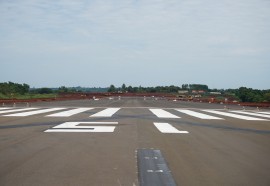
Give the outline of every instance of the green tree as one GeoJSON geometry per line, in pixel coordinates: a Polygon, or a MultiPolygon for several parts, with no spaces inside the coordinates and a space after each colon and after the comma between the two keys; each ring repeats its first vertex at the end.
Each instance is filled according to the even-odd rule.
{"type": "Polygon", "coordinates": [[[265,93],[264,95],[264,99],[265,101],[269,101],[270,103],[270,91],[269,93],[265,93]]]}
{"type": "Polygon", "coordinates": [[[189,85],[187,84],[182,84],[182,89],[184,90],[188,90],[189,89],[189,85]]]}
{"type": "Polygon", "coordinates": [[[126,90],[126,85],[124,84],[123,83],[121,91],[122,90],[124,93],[126,90]]]}
{"type": "MultiPolygon", "coordinates": [[[[128,86],[127,89],[128,92],[134,92],[133,87],[132,86],[128,86]]],[[[134,88],[135,88],[135,87],[134,86],[134,88]]]]}
{"type": "Polygon", "coordinates": [[[110,85],[109,90],[108,88],[108,92],[116,92],[116,89],[114,85],[110,85]]]}
{"type": "Polygon", "coordinates": [[[24,94],[29,92],[29,87],[30,89],[29,85],[25,84],[21,84],[10,82],[3,82],[5,83],[0,83],[0,93],[7,95],[16,94],[24,94]]]}
{"type": "Polygon", "coordinates": [[[67,93],[68,92],[68,88],[64,87],[66,86],[61,86],[60,88],[59,86],[58,92],[61,93],[67,93]]]}
{"type": "Polygon", "coordinates": [[[197,84],[189,84],[189,88],[192,90],[201,90],[208,91],[208,86],[207,85],[197,84]]]}
{"type": "Polygon", "coordinates": [[[41,89],[37,89],[37,93],[42,94],[48,94],[53,93],[52,89],[48,88],[39,88],[41,89]]]}

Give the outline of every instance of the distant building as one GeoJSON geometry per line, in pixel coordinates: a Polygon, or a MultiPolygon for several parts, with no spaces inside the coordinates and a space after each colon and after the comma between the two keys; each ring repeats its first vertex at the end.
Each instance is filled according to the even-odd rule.
{"type": "Polygon", "coordinates": [[[180,90],[179,89],[178,94],[188,94],[190,92],[187,90],[180,90]]]}
{"type": "Polygon", "coordinates": [[[210,92],[210,94],[215,95],[221,95],[221,92],[210,92]]]}
{"type": "Polygon", "coordinates": [[[206,92],[203,90],[192,90],[192,94],[204,94],[206,92]]]}

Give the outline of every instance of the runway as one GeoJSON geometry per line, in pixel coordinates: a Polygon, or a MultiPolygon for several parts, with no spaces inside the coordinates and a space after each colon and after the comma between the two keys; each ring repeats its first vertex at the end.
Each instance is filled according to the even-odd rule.
{"type": "Polygon", "coordinates": [[[175,101],[170,101],[160,98],[120,98],[116,97],[112,99],[63,101],[53,102],[42,102],[32,103],[30,107],[18,103],[16,107],[0,107],[0,185],[113,185],[151,185],[151,181],[155,179],[155,185],[168,185],[172,183],[179,185],[270,185],[269,175],[270,167],[270,126],[269,109],[259,110],[255,108],[243,108],[239,106],[232,106],[213,104],[175,101]],[[151,162],[164,162],[164,169],[147,168],[145,160],[151,157],[143,157],[143,152],[161,152],[160,158],[151,162]],[[163,172],[170,172],[171,176],[161,179],[163,172]]]}

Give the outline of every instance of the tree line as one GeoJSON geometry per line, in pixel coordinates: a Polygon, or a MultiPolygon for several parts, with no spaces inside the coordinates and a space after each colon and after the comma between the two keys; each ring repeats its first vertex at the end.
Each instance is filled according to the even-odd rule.
{"type": "Polygon", "coordinates": [[[239,89],[209,89],[207,85],[199,84],[183,84],[181,87],[172,85],[171,86],[167,86],[145,87],[140,87],[142,86],[137,87],[127,86],[124,84],[120,87],[116,87],[113,85],[109,86],[108,92],[120,92],[125,93],[123,92],[138,93],[178,93],[178,91],[182,91],[184,90],[191,94],[193,90],[199,91],[197,90],[202,90],[206,93],[204,94],[209,96],[210,92],[220,92],[222,96],[223,95],[227,95],[234,96],[238,99],[243,102],[270,102],[270,89],[266,90],[261,90],[244,87],[240,87],[239,89]]]}
{"type": "Polygon", "coordinates": [[[143,87],[141,86],[137,87],[127,86],[124,84],[120,87],[115,87],[114,85],[110,85],[108,92],[122,92],[141,93],[176,93],[181,90],[201,90],[208,91],[209,89],[207,85],[197,84],[183,84],[181,87],[172,85],[170,86],[165,86],[147,87],[143,87]]]}
{"type": "Polygon", "coordinates": [[[236,96],[243,102],[270,102],[270,90],[261,90],[249,88],[244,87],[240,87],[239,89],[234,90],[236,96]]]}
{"type": "Polygon", "coordinates": [[[5,83],[0,83],[0,93],[5,94],[3,95],[8,95],[12,96],[14,94],[24,94],[29,92],[30,86],[27,84],[21,84],[10,82],[3,82],[5,83]]]}
{"type": "Polygon", "coordinates": [[[16,95],[33,94],[54,94],[63,93],[86,92],[108,92],[112,93],[115,92],[119,92],[126,93],[124,92],[137,93],[171,93],[176,94],[180,91],[184,90],[190,93],[194,90],[203,90],[206,95],[212,92],[219,92],[223,95],[232,95],[239,99],[240,101],[245,102],[270,102],[270,89],[266,90],[261,90],[244,87],[240,87],[239,89],[209,89],[207,85],[199,84],[183,84],[181,87],[172,85],[170,86],[143,87],[141,86],[137,87],[127,86],[124,83],[121,87],[117,87],[111,84],[110,87],[104,88],[94,88],[72,87],[68,87],[62,86],[58,88],[49,88],[45,87],[41,88],[32,88],[27,84],[24,83],[22,84],[10,82],[0,83],[0,94],[4,95],[11,98],[16,95]]]}

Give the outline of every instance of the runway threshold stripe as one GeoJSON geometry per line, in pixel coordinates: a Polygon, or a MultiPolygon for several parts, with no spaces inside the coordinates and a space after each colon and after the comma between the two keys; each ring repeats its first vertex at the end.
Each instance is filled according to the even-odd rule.
{"type": "Polygon", "coordinates": [[[2,110],[1,109],[0,114],[14,112],[26,111],[31,110],[38,109],[36,108],[21,108],[23,109],[18,109],[6,110],[2,110]]]}
{"type": "Polygon", "coordinates": [[[200,113],[193,111],[189,110],[175,109],[178,111],[184,113],[188,115],[202,119],[218,120],[223,120],[223,118],[216,117],[205,114],[200,113]]]}
{"type": "Polygon", "coordinates": [[[172,114],[162,109],[149,109],[153,114],[160,118],[179,118],[181,117],[172,114]]]}
{"type": "Polygon", "coordinates": [[[257,113],[268,114],[269,116],[270,112],[259,112],[257,113]]]}
{"type": "Polygon", "coordinates": [[[93,109],[94,108],[78,108],[70,110],[57,113],[45,116],[48,117],[67,117],[83,112],[93,109]]]}
{"type": "Polygon", "coordinates": [[[180,131],[171,125],[172,124],[166,123],[159,123],[155,122],[154,124],[159,131],[163,133],[190,133],[187,131],[180,131]]]}
{"type": "Polygon", "coordinates": [[[2,107],[1,109],[0,107],[0,110],[13,109],[9,107],[10,108],[6,107],[2,107]]]}
{"type": "Polygon", "coordinates": [[[119,108],[108,108],[106,109],[101,111],[97,113],[90,116],[91,117],[110,117],[114,114],[119,110],[121,109],[119,108]]]}
{"type": "Polygon", "coordinates": [[[64,108],[48,108],[50,109],[45,109],[34,111],[25,112],[12,114],[6,115],[3,116],[23,116],[21,117],[27,116],[39,114],[44,113],[55,111],[60,110],[66,109],[64,108]]]}
{"type": "Polygon", "coordinates": [[[249,115],[261,117],[270,118],[270,115],[261,114],[257,113],[248,112],[244,111],[230,111],[236,113],[249,115]]]}
{"type": "Polygon", "coordinates": [[[266,121],[268,120],[264,119],[252,117],[240,115],[226,112],[222,112],[213,110],[203,110],[203,111],[211,113],[225,116],[239,119],[247,120],[262,121],[266,121]]]}

